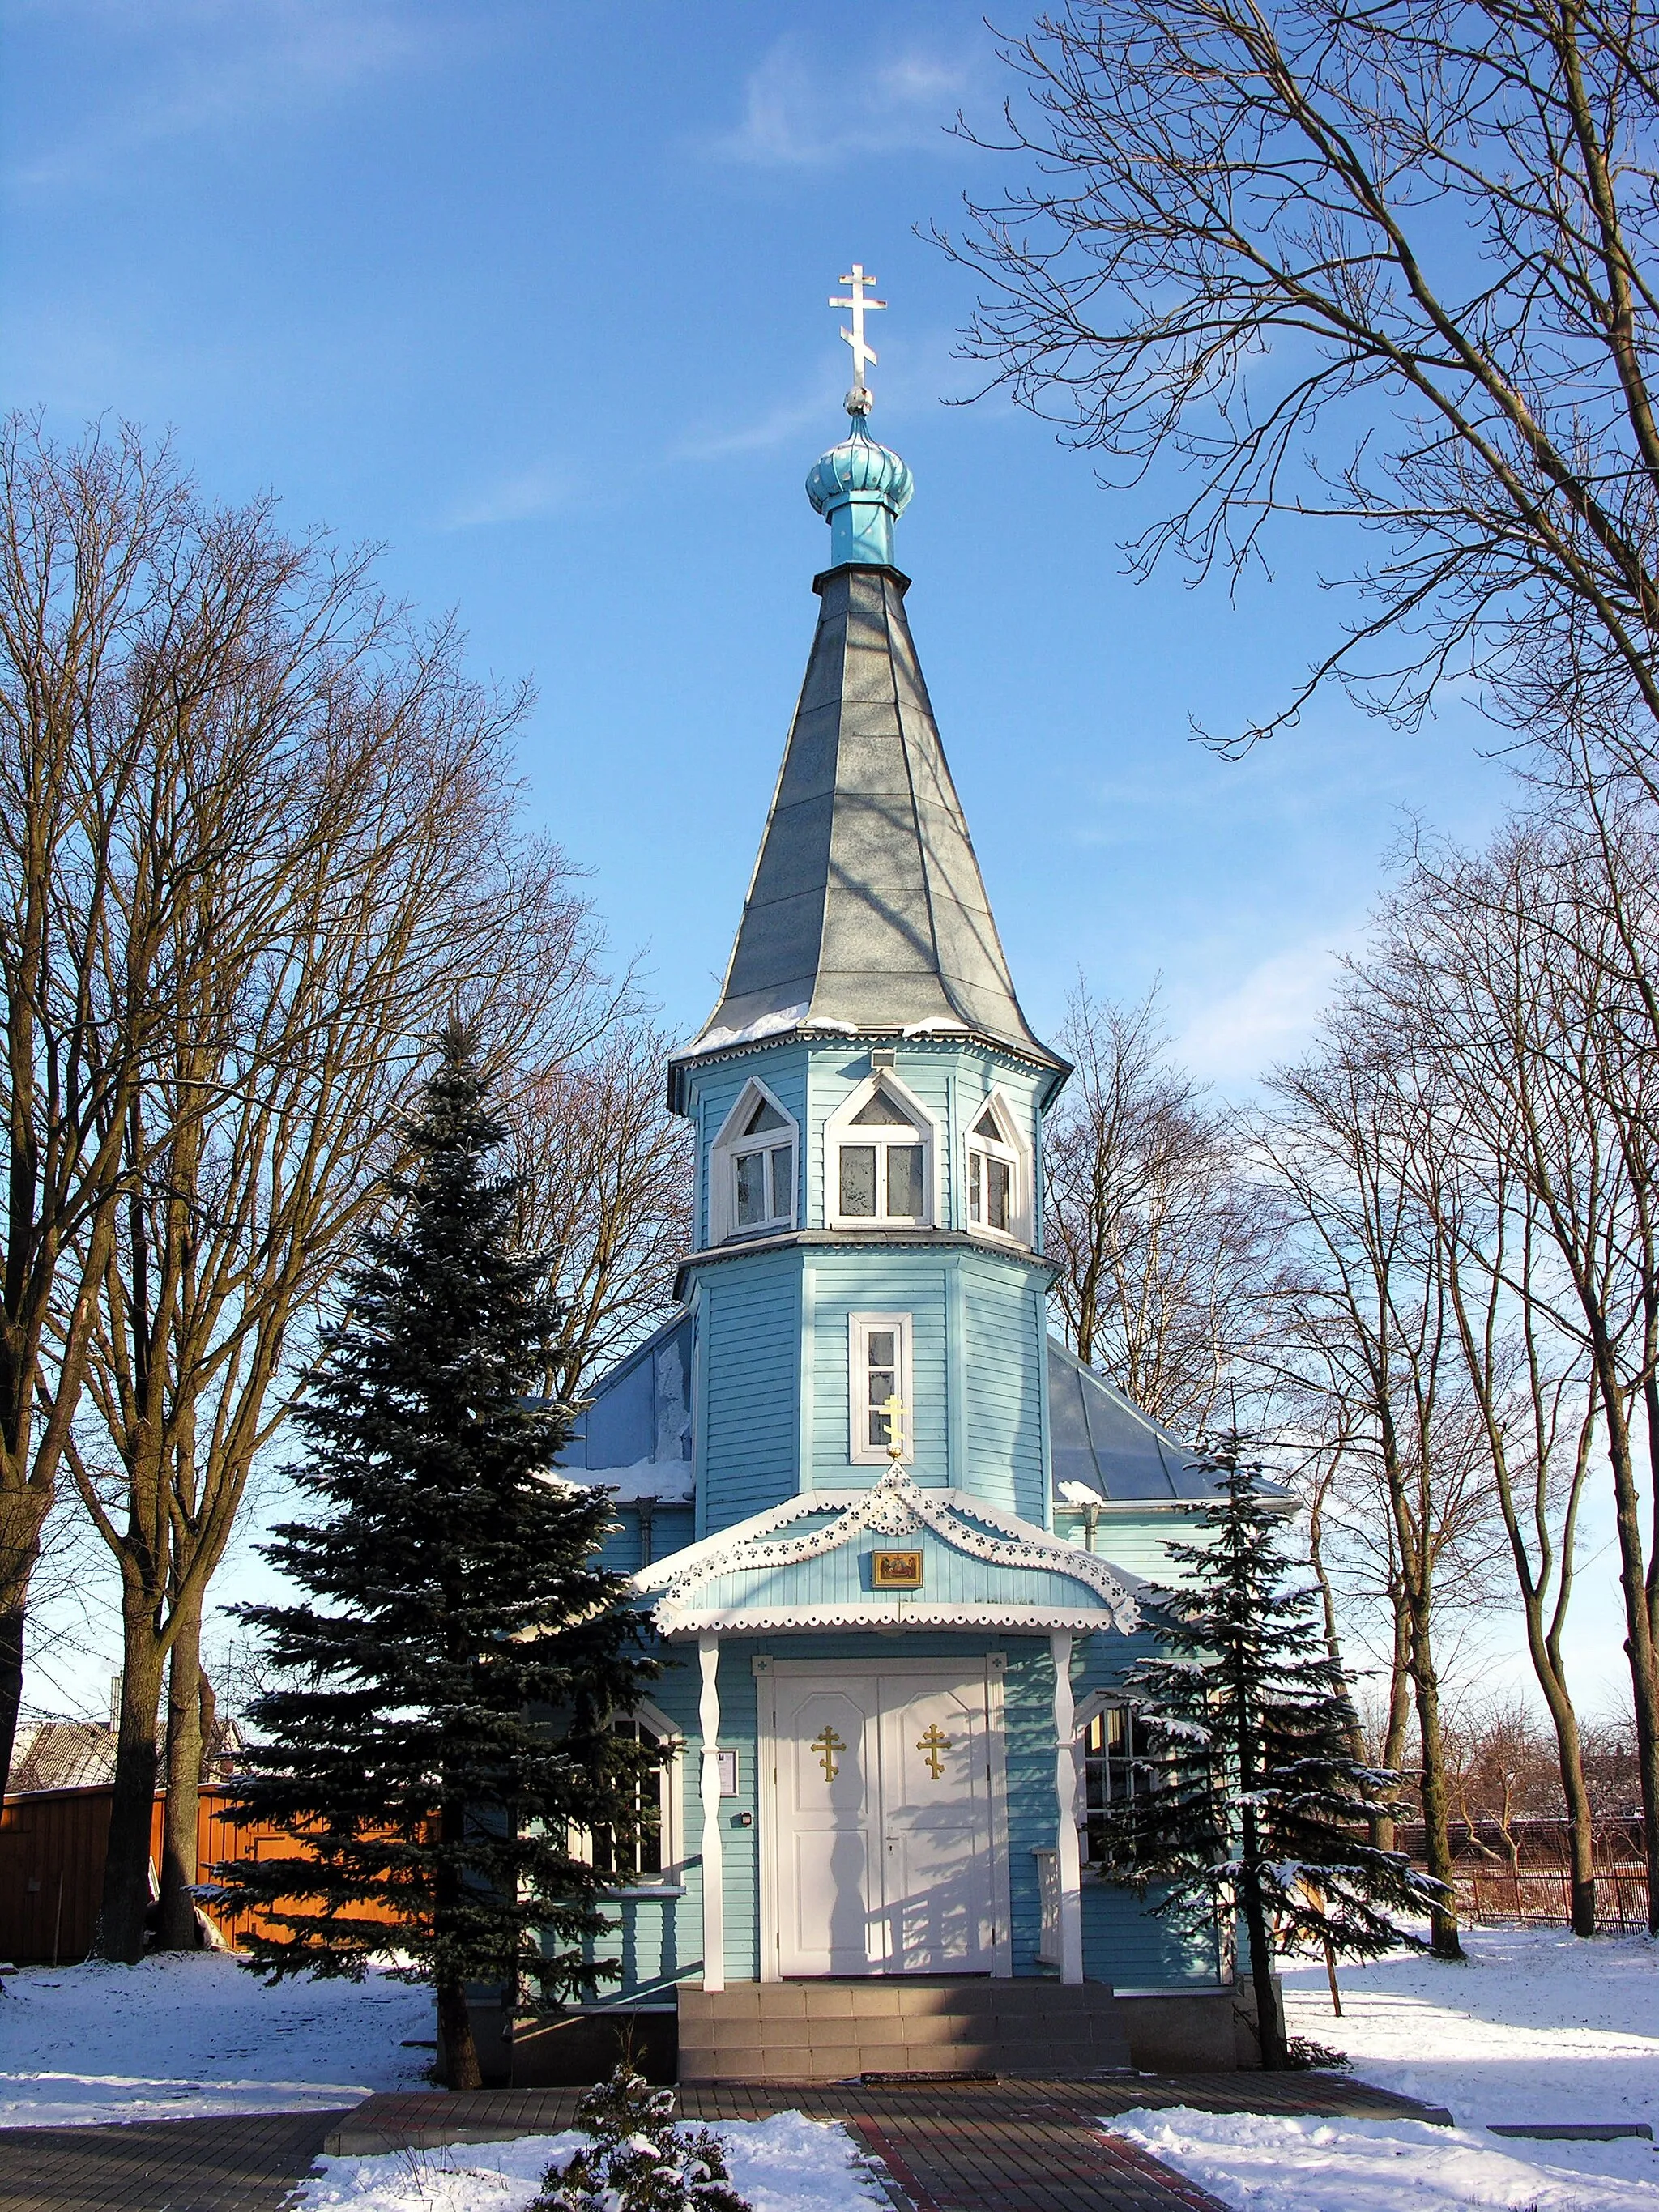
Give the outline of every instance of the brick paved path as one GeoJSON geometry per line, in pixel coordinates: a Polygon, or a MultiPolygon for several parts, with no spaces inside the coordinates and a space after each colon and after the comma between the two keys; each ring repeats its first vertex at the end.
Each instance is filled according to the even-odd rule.
{"type": "Polygon", "coordinates": [[[278,2212],[320,2151],[325,2136],[346,2116],[338,2112],[311,2112],[301,2114],[156,2122],[103,2127],[0,2130],[0,2212],[278,2212]]]}
{"type": "MultiPolygon", "coordinates": [[[[1278,2076],[1242,2072],[1209,2075],[1109,2077],[1088,2081],[839,2085],[683,2085],[678,2093],[680,2114],[690,2120],[755,2119],[787,2109],[842,2123],[882,2164],[917,2212],[1222,2212],[1218,2202],[1127,2140],[1102,2130],[1099,2120],[1138,2106],[1193,2106],[1206,2110],[1447,2120],[1450,2116],[1359,2082],[1334,2076],[1278,2076]]],[[[572,2125],[579,2091],[488,2090],[467,2095],[419,2094],[374,2097],[349,2115],[329,2147],[360,2152],[413,2142],[482,2141],[530,2133],[553,2133],[572,2125]]]]}
{"type": "MultiPolygon", "coordinates": [[[[1215,2200],[1097,2122],[1138,2106],[1379,2118],[1445,2118],[1429,2108],[1341,2077],[1231,2075],[1111,2077],[1091,2081],[835,2085],[688,2085],[678,2091],[680,2113],[689,2120],[754,2119],[787,2109],[842,2123],[883,2166],[917,2212],[1222,2212],[1215,2200]]],[[[362,2154],[419,2142],[476,2142],[557,2131],[571,2125],[579,2090],[383,2094],[348,2112],[169,2121],[115,2127],[0,2130],[0,2212],[279,2212],[323,2147],[362,2154]]]]}

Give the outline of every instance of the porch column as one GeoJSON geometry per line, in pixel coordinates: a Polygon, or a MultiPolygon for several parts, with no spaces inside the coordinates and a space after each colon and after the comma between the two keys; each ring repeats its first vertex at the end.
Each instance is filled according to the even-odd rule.
{"type": "Polygon", "coordinates": [[[720,1707],[717,1679],[720,1639],[712,1631],[699,1633],[701,1763],[703,1990],[715,1992],[725,1988],[722,1837],[720,1825],[720,1778],[719,1755],[720,1707]]]}
{"type": "Polygon", "coordinates": [[[1051,1634],[1051,1650],[1054,1668],[1054,1717],[1056,1739],[1055,1785],[1057,1807],[1056,1865],[1059,1894],[1060,1978],[1062,1984],[1079,1984],[1084,1980],[1080,1889],[1080,1860],[1076,1816],[1078,1779],[1074,1747],[1075,1711],[1070,1675],[1073,1636],[1068,1632],[1056,1631],[1051,1634]]]}

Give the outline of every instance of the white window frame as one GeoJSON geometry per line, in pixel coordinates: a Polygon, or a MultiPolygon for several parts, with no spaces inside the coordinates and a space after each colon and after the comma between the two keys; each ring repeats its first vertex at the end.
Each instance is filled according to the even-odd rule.
{"type": "MultiPolygon", "coordinates": [[[[852,1229],[905,1229],[933,1226],[939,1219],[939,1171],[940,1151],[938,1119],[890,1070],[882,1070],[862,1081],[825,1121],[823,1140],[825,1220],[828,1227],[852,1229]],[[878,1154],[894,1137],[883,1135],[879,1127],[854,1131],[851,1126],[857,1114],[884,1088],[915,1125],[915,1139],[921,1146],[924,1212],[921,1217],[894,1217],[879,1211],[873,1216],[841,1214],[840,1151],[842,1142],[875,1145],[878,1154]]],[[[878,1159],[877,1194],[878,1206],[885,1203],[885,1173],[878,1159]]]]}
{"type": "Polygon", "coordinates": [[[767,1085],[756,1077],[749,1079],[710,1146],[709,1242],[711,1247],[741,1236],[744,1240],[786,1233],[798,1226],[801,1153],[799,1122],[767,1085]],[[761,1149],[769,1153],[787,1145],[791,1148],[789,1210],[783,1215],[769,1215],[764,1222],[741,1225],[738,1222],[736,1162],[739,1153],[761,1149]],[[761,1103],[769,1104],[782,1119],[784,1128],[761,1133],[751,1143],[744,1135],[745,1125],[761,1103]]]}
{"type": "MultiPolygon", "coordinates": [[[[610,1898],[683,1893],[684,1882],[684,1796],[685,1738],[684,1731],[649,1699],[640,1699],[627,1713],[616,1715],[617,1719],[640,1723],[666,1747],[667,1754],[659,1772],[660,1871],[607,1883],[603,1893],[610,1898]]],[[[590,1832],[574,1825],[568,1833],[572,1856],[590,1866],[593,1859],[593,1840],[590,1832]]]]}
{"type": "Polygon", "coordinates": [[[909,1313],[854,1311],[848,1316],[848,1459],[854,1466],[888,1466],[891,1462],[888,1446],[867,1443],[866,1389],[869,1368],[867,1347],[869,1335],[875,1330],[896,1331],[897,1370],[894,1391],[905,1410],[902,1423],[902,1465],[914,1462],[914,1411],[913,1316],[909,1313]]]}
{"type": "Polygon", "coordinates": [[[1020,1134],[1019,1125],[1008,1098],[999,1090],[993,1090],[985,1098],[972,1104],[964,1113],[962,1224],[969,1233],[991,1241],[1029,1244],[1030,1241],[1030,1194],[1032,1182],[1030,1152],[1020,1134]],[[1002,1231],[972,1218],[972,1156],[975,1152],[1004,1160],[1011,1170],[1010,1227],[1002,1231]],[[975,1133],[988,1108],[998,1127],[1000,1137],[994,1146],[975,1133]]]}

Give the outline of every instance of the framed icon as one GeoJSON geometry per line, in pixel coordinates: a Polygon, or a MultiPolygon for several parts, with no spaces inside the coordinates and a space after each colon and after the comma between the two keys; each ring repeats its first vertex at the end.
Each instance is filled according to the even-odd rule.
{"type": "Polygon", "coordinates": [[[923,1587],[923,1553],[920,1549],[911,1550],[878,1550],[872,1554],[872,1584],[875,1589],[918,1590],[923,1587]]]}

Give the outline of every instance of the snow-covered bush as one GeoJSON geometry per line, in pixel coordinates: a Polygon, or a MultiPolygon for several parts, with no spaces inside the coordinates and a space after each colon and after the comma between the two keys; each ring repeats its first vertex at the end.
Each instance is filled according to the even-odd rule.
{"type": "Polygon", "coordinates": [[[608,2080],[588,2091],[577,2107],[577,2123],[592,2140],[562,2163],[547,2168],[541,2191],[526,2212],[751,2212],[747,2203],[732,2188],[719,2139],[708,2129],[679,2127],[673,2120],[674,2093],[668,2089],[654,2091],[624,2060],[608,2080]]]}

